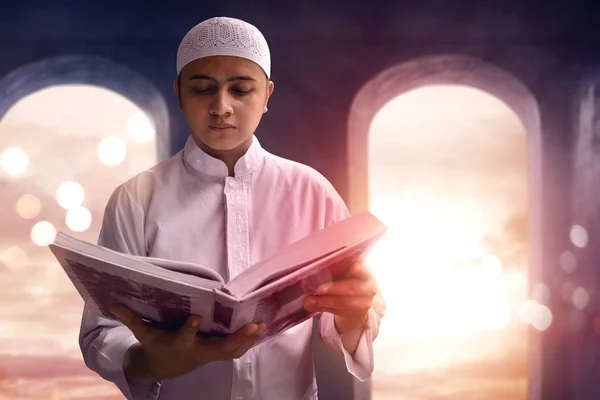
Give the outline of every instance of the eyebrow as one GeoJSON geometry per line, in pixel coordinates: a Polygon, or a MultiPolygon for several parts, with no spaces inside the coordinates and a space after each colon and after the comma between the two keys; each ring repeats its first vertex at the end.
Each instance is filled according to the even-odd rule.
{"type": "MultiPolygon", "coordinates": [[[[232,76],[227,79],[227,82],[242,81],[255,81],[257,80],[249,76],[232,76]]],[[[213,77],[206,75],[193,75],[187,79],[190,80],[209,80],[218,83],[217,79],[213,77]]]]}

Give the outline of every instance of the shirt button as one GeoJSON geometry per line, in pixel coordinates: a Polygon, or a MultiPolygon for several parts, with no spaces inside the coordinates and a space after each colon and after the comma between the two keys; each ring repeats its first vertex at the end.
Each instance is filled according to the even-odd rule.
{"type": "Polygon", "coordinates": [[[235,181],[231,180],[230,181],[229,179],[228,184],[230,187],[234,187],[235,185],[235,181]]]}

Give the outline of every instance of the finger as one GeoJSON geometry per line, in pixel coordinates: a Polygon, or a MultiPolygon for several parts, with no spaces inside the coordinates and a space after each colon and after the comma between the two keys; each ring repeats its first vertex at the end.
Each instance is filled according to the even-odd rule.
{"type": "Polygon", "coordinates": [[[354,277],[360,279],[371,279],[373,278],[373,274],[363,261],[359,261],[355,263],[354,263],[350,269],[348,274],[350,277],[354,277]]]}
{"type": "Polygon", "coordinates": [[[142,344],[146,343],[152,334],[156,332],[156,329],[152,327],[135,314],[128,308],[119,304],[110,306],[109,311],[113,314],[125,325],[142,344]]]}
{"type": "Polygon", "coordinates": [[[202,321],[202,317],[193,315],[188,318],[188,319],[183,327],[181,327],[178,333],[179,339],[188,343],[193,343],[197,340],[198,329],[202,321]]]}
{"type": "Polygon", "coordinates": [[[233,358],[239,358],[244,354],[252,347],[253,347],[260,338],[262,334],[266,329],[266,325],[264,323],[260,323],[256,332],[251,336],[244,339],[244,340],[231,354],[233,358]]]}
{"type": "Polygon", "coordinates": [[[257,340],[259,340],[260,336],[258,335],[253,335],[250,339],[246,339],[246,341],[238,346],[231,354],[232,358],[236,359],[242,357],[248,350],[254,346],[257,340]]]}
{"type": "Polygon", "coordinates": [[[323,313],[331,313],[331,314],[343,317],[349,317],[360,314],[359,312],[353,311],[336,309],[326,308],[321,308],[316,312],[323,313]]]}
{"type": "Polygon", "coordinates": [[[332,312],[335,314],[347,313],[364,312],[372,306],[373,298],[372,296],[350,296],[328,295],[322,295],[320,296],[309,296],[305,301],[305,307],[308,311],[315,312],[332,312]]]}
{"type": "Polygon", "coordinates": [[[262,334],[266,329],[266,325],[263,323],[259,323],[256,331],[248,337],[248,333],[245,333],[246,336],[239,342],[237,347],[230,353],[233,358],[238,358],[242,355],[246,353],[248,349],[252,347],[260,338],[262,334]]]}
{"type": "Polygon", "coordinates": [[[352,279],[348,279],[321,285],[317,290],[317,294],[322,295],[335,295],[358,296],[376,296],[378,288],[376,282],[371,279],[366,280],[352,279]]]}
{"type": "Polygon", "coordinates": [[[245,326],[234,333],[225,338],[222,342],[220,348],[223,352],[229,353],[233,352],[236,348],[245,342],[247,338],[255,334],[258,330],[258,324],[254,323],[250,323],[245,326]]]}

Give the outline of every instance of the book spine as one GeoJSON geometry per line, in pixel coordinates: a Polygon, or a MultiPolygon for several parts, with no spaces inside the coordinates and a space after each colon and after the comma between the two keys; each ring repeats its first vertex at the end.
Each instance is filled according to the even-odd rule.
{"type": "Polygon", "coordinates": [[[224,334],[229,334],[238,330],[241,326],[240,325],[244,319],[244,303],[240,301],[223,288],[219,288],[214,291],[215,294],[211,319],[211,331],[224,334]]]}

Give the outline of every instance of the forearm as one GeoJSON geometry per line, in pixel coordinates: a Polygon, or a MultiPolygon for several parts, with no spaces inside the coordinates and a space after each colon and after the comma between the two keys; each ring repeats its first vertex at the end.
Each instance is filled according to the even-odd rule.
{"type": "Polygon", "coordinates": [[[347,319],[337,316],[334,317],[334,325],[340,337],[344,349],[352,356],[354,356],[364,330],[366,319],[367,321],[368,313],[363,319],[347,319]]]}

